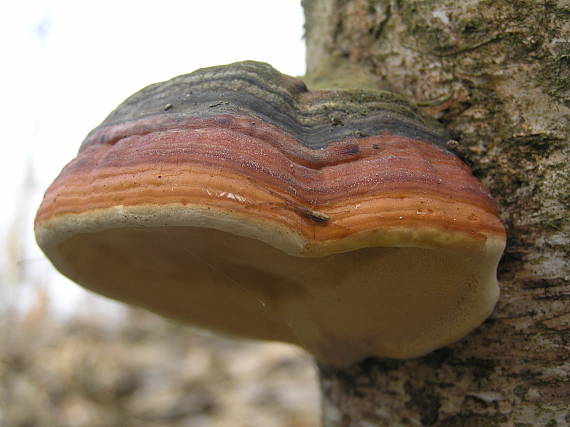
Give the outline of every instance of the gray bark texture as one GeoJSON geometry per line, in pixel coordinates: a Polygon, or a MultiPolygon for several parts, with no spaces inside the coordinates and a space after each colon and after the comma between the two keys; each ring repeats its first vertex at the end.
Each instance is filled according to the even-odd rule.
{"type": "Polygon", "coordinates": [[[332,86],[372,86],[390,88],[407,96],[428,114],[444,123],[458,142],[456,151],[488,187],[500,205],[502,218],[508,229],[508,245],[498,271],[502,295],[493,315],[476,331],[458,343],[418,359],[404,361],[369,359],[343,370],[320,365],[324,426],[570,426],[570,212],[570,1],[526,0],[305,0],[308,83],[313,88],[332,86]]]}

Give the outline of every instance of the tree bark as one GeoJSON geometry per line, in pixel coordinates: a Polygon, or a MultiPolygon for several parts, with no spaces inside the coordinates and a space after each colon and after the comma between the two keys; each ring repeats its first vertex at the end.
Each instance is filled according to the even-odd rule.
{"type": "Polygon", "coordinates": [[[369,359],[343,370],[320,365],[324,425],[329,426],[435,425],[442,426],[539,426],[570,425],[570,363],[569,359],[570,325],[570,167],[570,4],[566,1],[456,0],[305,0],[308,86],[374,86],[402,92],[447,126],[458,143],[456,151],[488,187],[499,203],[503,220],[508,229],[508,245],[498,271],[502,294],[493,316],[464,340],[418,359],[404,361],[369,359]]]}

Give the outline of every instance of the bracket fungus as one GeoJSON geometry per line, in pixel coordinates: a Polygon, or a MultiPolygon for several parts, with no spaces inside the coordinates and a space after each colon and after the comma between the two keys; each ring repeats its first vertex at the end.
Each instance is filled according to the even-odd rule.
{"type": "Polygon", "coordinates": [[[322,362],[340,366],[371,356],[411,359],[460,339],[488,318],[499,296],[496,269],[505,244],[505,232],[490,194],[462,162],[445,148],[446,133],[397,94],[378,91],[345,90],[309,91],[301,80],[281,74],[264,63],[243,62],[200,70],[145,88],[127,99],[85,138],[77,157],[68,164],[47,191],[36,217],[35,230],[38,243],[57,270],[90,290],[201,327],[238,336],[293,343],[306,349],[322,362]]]}

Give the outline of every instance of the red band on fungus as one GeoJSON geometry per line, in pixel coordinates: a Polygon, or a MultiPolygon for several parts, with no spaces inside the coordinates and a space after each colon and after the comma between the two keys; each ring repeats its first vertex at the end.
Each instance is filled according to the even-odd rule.
{"type": "Polygon", "coordinates": [[[171,204],[197,204],[239,211],[249,215],[287,223],[305,236],[313,236],[313,223],[307,209],[324,213],[330,217],[330,226],[317,231],[315,239],[337,239],[347,234],[392,224],[400,226],[420,222],[437,227],[451,228],[473,233],[484,232],[503,233],[503,226],[497,218],[495,205],[487,192],[458,158],[428,143],[388,133],[362,138],[336,141],[319,150],[307,148],[276,127],[248,117],[233,117],[223,116],[193,122],[186,128],[157,129],[145,134],[126,136],[110,144],[93,144],[86,147],[64,170],[48,191],[38,215],[38,220],[69,213],[78,213],[120,205],[171,204]]]}

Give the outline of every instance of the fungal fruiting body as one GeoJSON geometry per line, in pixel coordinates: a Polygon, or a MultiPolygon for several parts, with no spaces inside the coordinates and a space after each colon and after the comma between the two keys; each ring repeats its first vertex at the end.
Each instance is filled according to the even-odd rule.
{"type": "Polygon", "coordinates": [[[199,70],[146,88],[129,98],[85,138],[79,152],[48,189],[37,214],[35,226],[38,243],[59,271],[90,290],[202,327],[240,336],[298,344],[326,363],[341,366],[371,356],[406,358],[418,356],[460,339],[490,315],[499,294],[495,271],[505,244],[505,231],[488,191],[473,177],[468,167],[445,148],[445,133],[399,96],[388,92],[351,90],[309,91],[301,80],[281,74],[265,63],[244,62],[199,70]]]}

